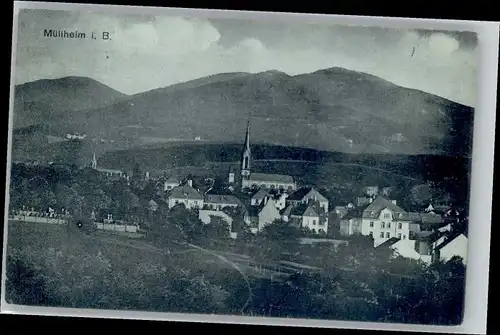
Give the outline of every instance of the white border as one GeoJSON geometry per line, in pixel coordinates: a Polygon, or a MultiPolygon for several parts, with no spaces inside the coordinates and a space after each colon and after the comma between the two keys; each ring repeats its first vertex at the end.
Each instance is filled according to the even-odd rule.
{"type": "Polygon", "coordinates": [[[277,325],[328,328],[339,328],[377,330],[420,331],[438,333],[453,333],[486,334],[490,237],[492,198],[496,102],[496,94],[498,62],[499,23],[493,22],[370,17],[333,15],[260,12],[150,7],[31,2],[15,1],[12,51],[10,104],[6,178],[5,213],[4,223],[7,223],[9,186],[10,181],[13,99],[14,77],[18,22],[17,12],[21,9],[45,9],[75,11],[90,11],[125,14],[159,14],[180,16],[205,17],[216,19],[257,19],[304,22],[309,21],[336,24],[363,26],[377,26],[391,28],[401,28],[455,30],[464,30],[478,33],[479,47],[478,86],[478,103],[475,110],[473,151],[472,158],[471,203],[469,240],[464,317],[462,325],[456,326],[440,326],[362,322],[312,320],[213,315],[118,311],[20,306],[7,304],[4,299],[5,287],[7,224],[4,225],[4,239],[0,313],[40,315],[156,320],[244,324],[277,325]]]}

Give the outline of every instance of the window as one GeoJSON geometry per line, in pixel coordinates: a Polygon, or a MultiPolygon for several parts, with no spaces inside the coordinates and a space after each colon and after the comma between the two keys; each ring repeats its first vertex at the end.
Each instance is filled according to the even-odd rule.
{"type": "Polygon", "coordinates": [[[372,220],[370,223],[370,228],[373,228],[374,227],[374,223],[372,220]]]}
{"type": "Polygon", "coordinates": [[[316,225],[316,220],[313,220],[313,225],[316,225]]]}
{"type": "Polygon", "coordinates": [[[387,228],[391,228],[391,223],[389,223],[391,222],[387,223],[387,228]]]}
{"type": "Polygon", "coordinates": [[[406,235],[401,236],[403,237],[403,240],[406,239],[406,235]]]}
{"type": "Polygon", "coordinates": [[[384,213],[384,219],[390,219],[390,214],[388,213],[384,213]]]}
{"type": "Polygon", "coordinates": [[[397,233],[399,234],[397,235],[400,240],[402,235],[400,234],[402,233],[397,233]]]}
{"type": "Polygon", "coordinates": [[[390,238],[390,234],[388,231],[386,234],[386,238],[390,238]]]}
{"type": "Polygon", "coordinates": [[[381,228],[384,229],[385,228],[385,224],[383,221],[381,224],[381,228]]]}
{"type": "Polygon", "coordinates": [[[249,160],[248,157],[249,156],[245,157],[244,162],[244,169],[248,169],[248,164],[249,160]]]}
{"type": "Polygon", "coordinates": [[[398,229],[402,229],[402,223],[398,223],[398,229]]]}
{"type": "Polygon", "coordinates": [[[196,206],[198,205],[198,201],[195,200],[194,203],[195,207],[196,206]]]}
{"type": "Polygon", "coordinates": [[[380,233],[380,237],[383,238],[384,238],[384,233],[382,233],[384,232],[380,233]]]}
{"type": "Polygon", "coordinates": [[[372,238],[373,236],[373,231],[370,231],[369,234],[372,238]]]}

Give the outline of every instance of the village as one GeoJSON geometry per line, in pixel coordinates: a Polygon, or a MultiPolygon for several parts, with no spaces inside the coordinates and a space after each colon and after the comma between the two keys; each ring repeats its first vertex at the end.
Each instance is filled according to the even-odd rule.
{"type": "MultiPolygon", "coordinates": [[[[225,182],[217,183],[211,178],[200,178],[196,180],[191,176],[177,178],[165,176],[151,177],[148,172],[143,173],[136,171],[131,176],[123,171],[99,167],[94,153],[90,167],[109,181],[121,180],[127,184],[138,183],[144,188],[153,188],[145,192],[144,205],[151,215],[162,210],[180,208],[196,215],[207,226],[216,221],[226,225],[230,238],[237,239],[246,232],[257,235],[270,225],[290,225],[299,229],[302,233],[304,243],[347,243],[354,236],[368,236],[372,238],[374,249],[390,248],[396,257],[402,257],[420,261],[427,264],[437,261],[446,261],[458,255],[465,265],[467,258],[467,236],[465,211],[448,205],[430,203],[419,212],[407,211],[400,207],[396,200],[391,199],[390,189],[371,185],[363,186],[363,193],[346,204],[333,204],[313,186],[299,185],[293,176],[266,173],[253,170],[249,126],[248,124],[240,163],[230,166],[225,182]]],[[[108,208],[93,206],[89,214],[90,220],[96,229],[122,233],[145,234],[151,225],[146,214],[140,218],[113,211],[108,208]]],[[[73,214],[65,208],[40,210],[25,204],[16,209],[11,208],[10,219],[14,220],[63,224],[73,214]]]]}

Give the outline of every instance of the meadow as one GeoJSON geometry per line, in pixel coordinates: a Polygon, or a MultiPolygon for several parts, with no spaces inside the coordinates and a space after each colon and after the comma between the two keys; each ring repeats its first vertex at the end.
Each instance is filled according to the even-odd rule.
{"type": "MultiPolygon", "coordinates": [[[[459,324],[462,318],[465,270],[459,259],[426,267],[413,261],[402,259],[390,259],[388,252],[377,252],[367,245],[351,243],[336,255],[323,253],[316,255],[322,259],[323,271],[297,272],[279,280],[249,275],[250,269],[241,270],[229,253],[213,252],[200,247],[165,240],[160,244],[101,233],[88,233],[73,226],[66,226],[9,222],[6,297],[7,302],[24,305],[172,312],[310,318],[368,321],[440,324],[459,324]],[[336,257],[335,266],[328,261],[336,257]]],[[[261,241],[264,250],[273,245],[272,255],[277,256],[286,248],[278,241],[261,241]]]]}

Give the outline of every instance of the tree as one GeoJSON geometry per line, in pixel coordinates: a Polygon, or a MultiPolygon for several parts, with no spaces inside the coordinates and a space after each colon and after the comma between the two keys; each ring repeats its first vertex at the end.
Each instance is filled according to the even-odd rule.
{"type": "Polygon", "coordinates": [[[431,187],[427,184],[420,184],[411,188],[410,192],[410,196],[412,203],[413,204],[419,207],[422,207],[430,203],[432,199],[432,195],[433,191],[431,187]]]}
{"type": "Polygon", "coordinates": [[[281,219],[277,219],[272,223],[268,225],[264,226],[263,231],[262,229],[261,235],[265,237],[267,240],[272,241],[298,242],[298,240],[302,235],[300,228],[294,226],[289,223],[284,221],[281,219]]]}
{"type": "Polygon", "coordinates": [[[210,223],[203,226],[204,230],[203,235],[208,239],[215,239],[219,240],[222,239],[226,239],[230,237],[230,224],[220,217],[218,216],[210,216],[210,223]]]}
{"type": "Polygon", "coordinates": [[[202,237],[204,232],[204,225],[198,217],[197,213],[193,211],[186,209],[182,203],[173,207],[170,212],[169,218],[169,222],[180,227],[184,234],[188,240],[193,240],[202,237]]]}
{"type": "Polygon", "coordinates": [[[92,208],[99,209],[106,209],[110,207],[111,203],[111,199],[108,195],[104,193],[104,191],[100,189],[96,189],[94,193],[90,196],[90,205],[92,208]]]}

